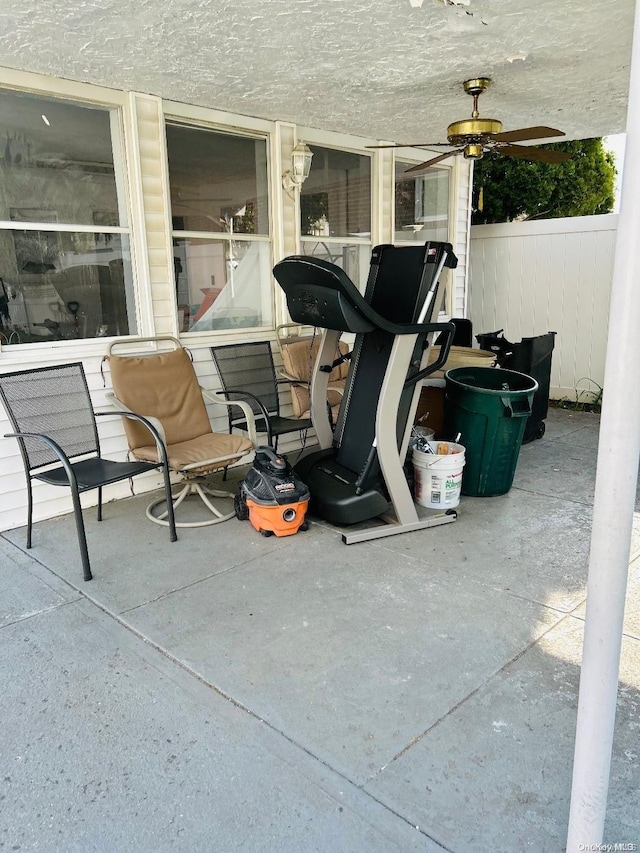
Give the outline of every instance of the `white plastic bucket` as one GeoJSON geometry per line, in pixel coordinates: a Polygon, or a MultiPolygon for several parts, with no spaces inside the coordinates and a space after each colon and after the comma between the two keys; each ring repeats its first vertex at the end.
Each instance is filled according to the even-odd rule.
{"type": "Polygon", "coordinates": [[[433,509],[449,509],[459,505],[466,448],[454,442],[428,441],[434,453],[425,453],[414,449],[412,455],[414,470],[414,494],[416,502],[421,506],[433,509]]]}

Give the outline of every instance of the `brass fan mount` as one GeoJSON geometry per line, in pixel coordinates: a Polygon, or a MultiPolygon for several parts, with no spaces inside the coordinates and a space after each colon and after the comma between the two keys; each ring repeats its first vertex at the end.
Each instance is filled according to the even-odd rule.
{"type": "Polygon", "coordinates": [[[503,125],[499,120],[488,118],[480,118],[478,102],[479,96],[488,89],[491,83],[491,79],[487,77],[481,77],[464,81],[463,86],[465,92],[473,97],[472,118],[454,122],[447,127],[447,140],[453,146],[467,146],[475,144],[485,145],[491,135],[502,132],[503,125]]]}
{"type": "Polygon", "coordinates": [[[475,78],[464,81],[463,86],[465,92],[474,98],[474,109],[477,110],[477,97],[488,89],[492,81],[490,77],[478,77],[480,78],[475,78]]]}

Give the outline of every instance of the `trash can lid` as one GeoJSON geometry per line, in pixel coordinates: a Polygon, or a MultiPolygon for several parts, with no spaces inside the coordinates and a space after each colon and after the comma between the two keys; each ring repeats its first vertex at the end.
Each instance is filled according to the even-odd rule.
{"type": "Polygon", "coordinates": [[[538,382],[529,375],[501,368],[479,367],[459,367],[445,371],[445,380],[447,385],[451,384],[483,393],[494,394],[502,396],[510,395],[528,394],[537,390],[538,382]]]}

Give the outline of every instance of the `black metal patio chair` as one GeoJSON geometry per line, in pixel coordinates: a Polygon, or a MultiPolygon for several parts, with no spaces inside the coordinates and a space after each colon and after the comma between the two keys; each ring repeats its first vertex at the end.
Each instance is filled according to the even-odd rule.
{"type": "Polygon", "coordinates": [[[21,371],[0,375],[0,395],[14,432],[4,435],[18,440],[24,466],[27,484],[27,550],[32,547],[33,496],[31,481],[35,479],[53,486],[70,487],[85,582],[92,579],[80,495],[89,490],[98,489],[97,521],[102,521],[102,487],[157,469],[162,469],[169,513],[170,540],[175,542],[177,537],[171,497],[169,470],[165,445],[155,427],[145,419],[128,412],[94,412],[82,363],[78,362],[21,371]],[[95,416],[120,414],[143,422],[154,437],[159,449],[160,461],[152,462],[106,460],[102,458],[95,416]]]}
{"type": "MultiPolygon", "coordinates": [[[[246,400],[254,412],[257,432],[267,432],[268,444],[277,449],[278,437],[287,433],[302,432],[310,428],[311,422],[310,418],[297,418],[285,417],[280,414],[279,385],[284,383],[289,384],[290,380],[277,378],[271,347],[269,341],[261,341],[210,347],[211,352],[225,396],[246,400]]],[[[229,410],[229,432],[234,429],[247,430],[246,420],[229,410]]]]}

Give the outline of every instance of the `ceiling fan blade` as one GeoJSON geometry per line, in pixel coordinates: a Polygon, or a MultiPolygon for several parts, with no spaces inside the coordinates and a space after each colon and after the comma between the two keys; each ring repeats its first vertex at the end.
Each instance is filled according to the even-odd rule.
{"type": "Polygon", "coordinates": [[[458,153],[464,149],[457,149],[459,150],[450,151],[417,165],[404,170],[404,173],[411,173],[421,171],[445,159],[458,153]]]}
{"type": "Polygon", "coordinates": [[[504,156],[535,161],[554,164],[563,162],[571,158],[571,155],[565,152],[548,149],[524,146],[514,146],[509,145],[502,147],[495,149],[499,155],[504,156]]]}
{"type": "Polygon", "coordinates": [[[447,147],[451,147],[449,143],[393,143],[395,144],[371,145],[366,145],[365,148],[370,149],[384,149],[404,147],[426,148],[441,147],[445,146],[447,147]]]}
{"type": "Polygon", "coordinates": [[[490,137],[495,141],[511,143],[536,139],[542,139],[560,136],[565,136],[564,132],[553,128],[542,126],[524,128],[493,134],[490,137]]]}

